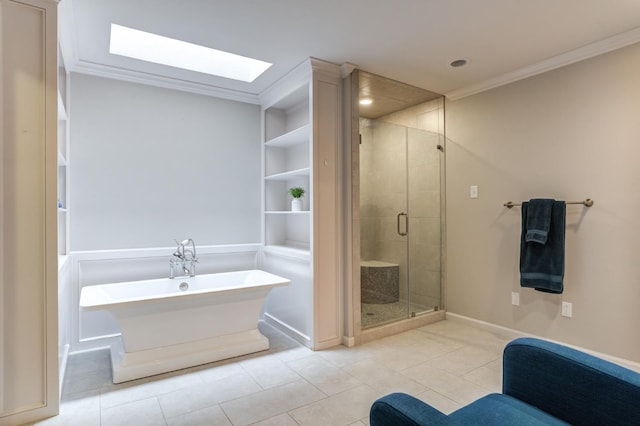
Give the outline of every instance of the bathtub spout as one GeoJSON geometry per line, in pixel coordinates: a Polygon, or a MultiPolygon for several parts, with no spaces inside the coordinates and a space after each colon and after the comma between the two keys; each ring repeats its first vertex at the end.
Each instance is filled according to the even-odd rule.
{"type": "Polygon", "coordinates": [[[180,276],[195,276],[195,265],[198,261],[196,254],[196,249],[195,242],[190,238],[179,242],[175,240],[178,246],[170,260],[170,278],[172,279],[176,277],[175,268],[179,264],[182,271],[180,276]],[[191,245],[191,249],[184,249],[187,245],[191,245]]]}

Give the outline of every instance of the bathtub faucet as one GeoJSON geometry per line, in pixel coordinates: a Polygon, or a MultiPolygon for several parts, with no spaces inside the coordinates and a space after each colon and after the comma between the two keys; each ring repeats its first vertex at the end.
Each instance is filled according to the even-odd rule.
{"type": "Polygon", "coordinates": [[[170,278],[172,279],[178,276],[195,276],[195,265],[198,261],[196,254],[195,242],[190,238],[180,242],[175,240],[178,246],[171,259],[170,260],[170,278]],[[180,275],[175,275],[175,268],[179,265],[181,270],[180,275]],[[190,246],[190,249],[185,248],[185,246],[190,246]]]}

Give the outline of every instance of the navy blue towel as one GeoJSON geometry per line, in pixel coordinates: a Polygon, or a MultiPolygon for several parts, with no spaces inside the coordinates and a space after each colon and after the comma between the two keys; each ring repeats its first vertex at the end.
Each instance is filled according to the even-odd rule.
{"type": "Polygon", "coordinates": [[[551,206],[550,221],[546,241],[543,245],[539,240],[527,241],[527,226],[531,212],[529,202],[522,202],[522,227],[520,251],[520,264],[521,286],[532,288],[541,291],[560,294],[563,292],[564,263],[565,253],[565,233],[566,205],[564,201],[551,200],[551,206]]]}
{"type": "Polygon", "coordinates": [[[535,242],[544,245],[547,241],[549,229],[551,224],[551,212],[555,200],[551,199],[533,199],[528,202],[528,211],[527,216],[525,242],[535,242]]]}

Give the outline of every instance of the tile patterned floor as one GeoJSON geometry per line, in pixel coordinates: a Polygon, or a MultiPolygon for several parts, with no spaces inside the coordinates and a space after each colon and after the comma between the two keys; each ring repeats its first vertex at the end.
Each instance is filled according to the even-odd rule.
{"type": "Polygon", "coordinates": [[[263,323],[260,330],[269,338],[271,347],[269,351],[116,385],[112,384],[108,350],[74,355],[69,358],[60,415],[37,423],[42,426],[61,425],[103,426],[120,425],[278,425],[369,425],[368,413],[373,400],[393,391],[407,392],[448,413],[484,395],[501,390],[501,353],[509,338],[451,321],[444,321],[352,348],[340,347],[314,353],[263,323]]]}

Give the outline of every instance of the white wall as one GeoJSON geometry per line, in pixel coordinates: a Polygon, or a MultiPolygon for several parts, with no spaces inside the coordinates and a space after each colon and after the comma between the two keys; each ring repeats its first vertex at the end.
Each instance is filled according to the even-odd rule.
{"type": "Polygon", "coordinates": [[[446,300],[448,311],[495,324],[565,342],[634,361],[640,361],[640,337],[637,328],[640,323],[640,264],[638,257],[640,250],[640,198],[637,186],[640,181],[640,78],[640,43],[632,46],[515,83],[446,104],[447,268],[446,300]],[[519,207],[509,210],[502,205],[508,201],[520,202],[535,197],[547,197],[567,200],[594,199],[596,204],[590,208],[577,205],[567,206],[566,258],[564,295],[553,295],[520,288],[518,266],[521,211],[519,207]],[[562,300],[573,303],[573,318],[561,317],[562,300]],[[511,291],[520,291],[521,307],[511,306],[511,291]],[[479,185],[479,199],[469,199],[469,185],[479,185]]]}
{"type": "Polygon", "coordinates": [[[133,248],[164,247],[173,245],[173,239],[193,238],[198,245],[253,243],[260,241],[260,112],[259,106],[165,89],[79,74],[71,74],[71,112],[72,118],[70,164],[70,206],[71,214],[70,245],[72,251],[133,248]]]}

